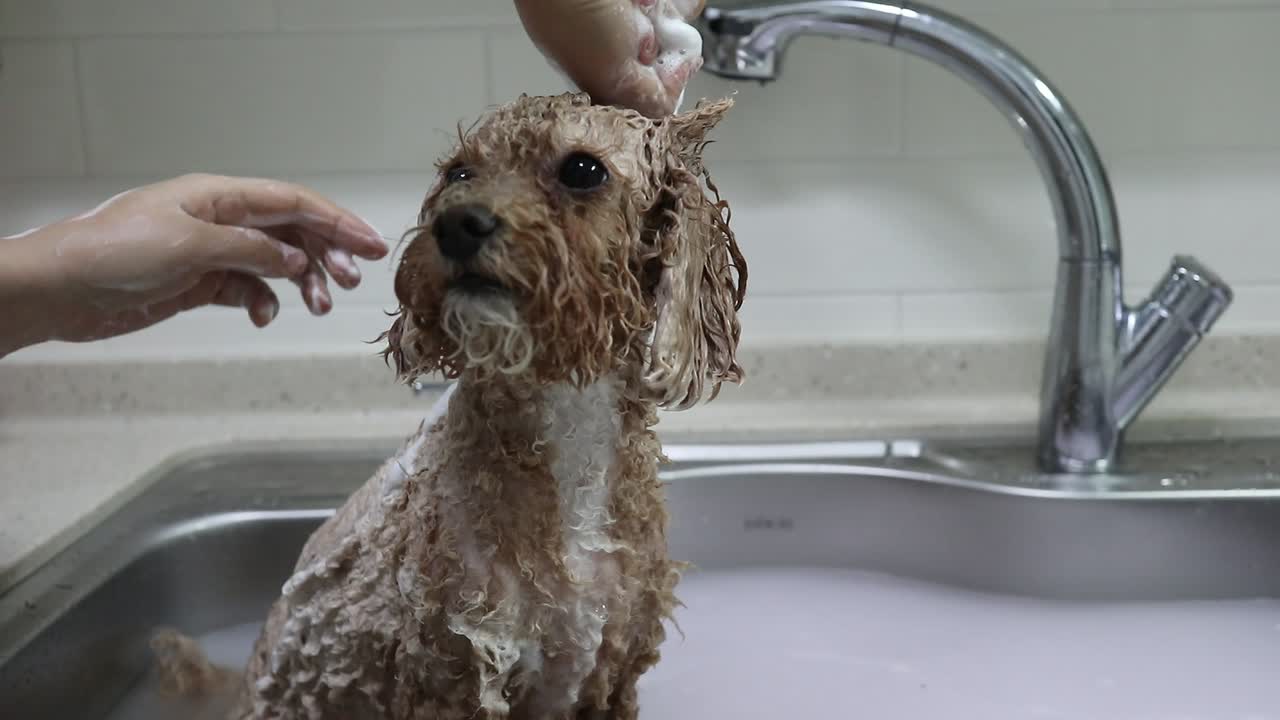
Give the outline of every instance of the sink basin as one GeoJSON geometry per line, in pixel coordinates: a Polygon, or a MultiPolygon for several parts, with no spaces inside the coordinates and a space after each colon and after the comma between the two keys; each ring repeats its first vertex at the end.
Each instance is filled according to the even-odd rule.
{"type": "MultiPolygon", "coordinates": [[[[1032,447],[1013,443],[953,445],[918,442],[667,446],[673,462],[666,470],[672,554],[695,565],[681,583],[680,632],[670,632],[661,664],[641,681],[642,718],[894,717],[1280,719],[1280,474],[1280,439],[1134,445],[1117,474],[1086,477],[1041,475],[1031,470],[1032,447]]],[[[388,446],[357,451],[277,448],[212,452],[157,472],[146,490],[0,598],[0,713],[12,718],[111,718],[147,720],[164,716],[146,686],[150,657],[146,639],[156,626],[172,626],[202,638],[216,659],[239,663],[309,533],[395,448],[388,446]]]]}

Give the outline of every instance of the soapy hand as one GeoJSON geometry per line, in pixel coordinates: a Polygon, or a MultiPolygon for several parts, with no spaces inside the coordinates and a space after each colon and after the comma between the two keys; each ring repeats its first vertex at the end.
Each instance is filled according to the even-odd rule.
{"type": "Polygon", "coordinates": [[[246,308],[255,326],[270,324],[278,311],[279,301],[263,278],[288,278],[300,287],[304,301],[313,314],[326,314],[332,305],[326,274],[343,288],[354,288],[362,278],[353,258],[378,259],[389,251],[377,232],[357,217],[304,187],[276,181],[200,175],[192,175],[125,192],[86,214],[0,241],[0,304],[16,309],[0,322],[0,356],[19,347],[50,339],[86,341],[128,333],[154,324],[183,311],[210,304],[246,308]]]}
{"type": "Polygon", "coordinates": [[[686,21],[698,17],[706,0],[514,0],[529,37],[579,87],[599,103],[630,107],[654,119],[675,113],[690,77],[701,67],[701,36],[686,21]]]}

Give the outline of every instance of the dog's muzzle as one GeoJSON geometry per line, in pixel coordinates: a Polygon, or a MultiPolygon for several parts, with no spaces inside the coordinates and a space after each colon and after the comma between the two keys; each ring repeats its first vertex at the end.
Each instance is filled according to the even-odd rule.
{"type": "Polygon", "coordinates": [[[499,230],[501,222],[491,209],[479,204],[466,204],[448,208],[437,217],[432,227],[433,233],[441,253],[444,257],[460,262],[465,262],[477,254],[482,248],[499,230]]]}
{"type": "Polygon", "coordinates": [[[460,271],[449,284],[450,289],[470,294],[505,290],[496,279],[478,270],[474,259],[486,244],[492,240],[501,229],[502,221],[492,210],[482,204],[465,204],[449,208],[440,213],[432,225],[432,231],[442,256],[456,263],[460,271]]]}

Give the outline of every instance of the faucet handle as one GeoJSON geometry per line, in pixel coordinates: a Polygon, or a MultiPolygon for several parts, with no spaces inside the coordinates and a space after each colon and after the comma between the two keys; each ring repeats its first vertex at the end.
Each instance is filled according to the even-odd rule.
{"type": "Polygon", "coordinates": [[[1123,429],[1131,423],[1226,310],[1234,298],[1231,288],[1214,273],[1192,256],[1176,256],[1173,261],[1169,273],[1144,304],[1127,312],[1120,356],[1120,369],[1112,389],[1112,412],[1118,427],[1123,429]]]}
{"type": "Polygon", "coordinates": [[[1233,301],[1234,294],[1230,286],[1210,269],[1191,256],[1180,255],[1173,259],[1169,274],[1151,297],[1152,302],[1172,318],[1186,324],[1198,334],[1205,335],[1233,301]]]}

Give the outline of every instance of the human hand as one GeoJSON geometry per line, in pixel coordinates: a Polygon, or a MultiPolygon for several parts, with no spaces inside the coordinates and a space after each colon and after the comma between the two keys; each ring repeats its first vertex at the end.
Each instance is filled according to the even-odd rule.
{"type": "Polygon", "coordinates": [[[120,335],[144,328],[184,311],[209,304],[246,308],[255,326],[270,324],[279,310],[278,298],[263,278],[288,278],[300,287],[304,301],[313,314],[326,314],[333,305],[325,274],[343,288],[354,288],[362,278],[353,258],[379,259],[389,250],[377,232],[353,214],[305,188],[280,181],[192,175],[125,192],[87,214],[0,241],[0,266],[9,266],[8,275],[0,269],[0,299],[19,308],[28,306],[27,323],[39,323],[40,328],[0,328],[0,356],[6,351],[5,336],[20,338],[17,347],[46,339],[85,341],[120,335]]]}
{"type": "Polygon", "coordinates": [[[654,119],[675,113],[690,77],[702,66],[701,39],[698,31],[685,22],[700,15],[706,0],[514,0],[529,38],[581,89],[591,95],[596,102],[630,107],[654,119]]]}

